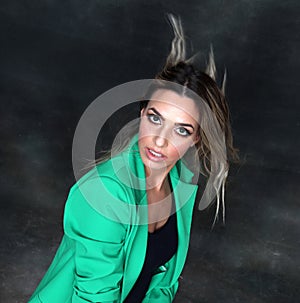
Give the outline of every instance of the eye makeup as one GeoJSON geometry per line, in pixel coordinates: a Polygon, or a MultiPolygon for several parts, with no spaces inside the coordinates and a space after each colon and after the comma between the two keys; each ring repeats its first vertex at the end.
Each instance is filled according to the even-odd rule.
{"type": "MultiPolygon", "coordinates": [[[[147,117],[150,122],[157,125],[161,125],[163,120],[164,122],[165,120],[165,119],[158,110],[153,107],[152,107],[148,109],[147,113],[147,117]]],[[[193,125],[192,125],[188,123],[175,123],[175,132],[179,135],[185,137],[185,136],[189,136],[193,133],[194,129],[193,125]],[[193,129],[192,130],[192,131],[188,129],[189,128],[193,129]]]]}

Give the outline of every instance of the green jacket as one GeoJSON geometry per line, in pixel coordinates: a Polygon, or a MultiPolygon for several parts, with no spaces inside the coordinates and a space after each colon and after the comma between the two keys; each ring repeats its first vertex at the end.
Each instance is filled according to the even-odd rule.
{"type": "MultiPolygon", "coordinates": [[[[145,221],[147,214],[147,204],[145,185],[145,170],[138,149],[137,142],[130,144],[127,149],[112,159],[98,165],[82,177],[70,190],[65,207],[64,216],[64,235],[54,258],[47,272],[30,299],[28,303],[82,303],[91,302],[122,303],[133,286],[143,266],[147,243],[148,227],[145,221]]],[[[167,303],[173,300],[178,288],[178,279],[183,268],[187,254],[189,242],[192,213],[197,189],[197,185],[191,184],[192,174],[180,159],[170,172],[170,178],[174,194],[175,204],[177,208],[178,244],[178,249],[175,255],[165,264],[158,269],[152,280],[143,303],[152,302],[167,303]]]]}

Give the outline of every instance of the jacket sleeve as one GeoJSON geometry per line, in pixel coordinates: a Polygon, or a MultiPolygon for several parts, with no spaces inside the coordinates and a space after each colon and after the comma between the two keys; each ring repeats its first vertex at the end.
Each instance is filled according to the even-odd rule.
{"type": "Polygon", "coordinates": [[[169,303],[173,302],[174,299],[177,291],[178,289],[178,279],[174,284],[167,288],[165,287],[160,287],[160,285],[158,285],[151,290],[143,301],[143,303],[157,303],[155,302],[164,303],[169,303]]]}
{"type": "MultiPolygon", "coordinates": [[[[74,260],[75,264],[75,276],[72,300],[72,303],[100,302],[111,303],[120,303],[120,289],[122,281],[123,273],[124,253],[123,248],[126,232],[126,225],[112,220],[103,215],[93,207],[81,190],[77,188],[70,193],[65,207],[64,220],[64,230],[66,235],[70,238],[74,240],[75,246],[74,260]]],[[[94,199],[98,199],[100,203],[108,203],[106,194],[102,192],[101,196],[93,196],[93,203],[99,203],[94,199]]],[[[116,194],[120,190],[117,183],[109,180],[111,190],[115,189],[116,194]]],[[[92,183],[84,185],[93,187],[92,183]]]]}

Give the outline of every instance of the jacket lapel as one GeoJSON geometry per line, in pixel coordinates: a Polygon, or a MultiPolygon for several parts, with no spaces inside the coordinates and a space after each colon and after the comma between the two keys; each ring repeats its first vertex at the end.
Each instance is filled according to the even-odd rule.
{"type": "Polygon", "coordinates": [[[148,216],[147,209],[146,181],[144,167],[143,163],[140,157],[137,141],[139,136],[134,136],[128,148],[123,154],[123,162],[125,163],[127,170],[127,181],[129,175],[129,186],[132,193],[132,199],[135,201],[129,201],[136,204],[136,209],[132,208],[131,219],[132,224],[128,226],[127,236],[124,247],[125,251],[125,261],[124,268],[123,285],[121,297],[121,303],[124,300],[130,291],[138,277],[142,269],[146,253],[148,232],[148,224],[142,224],[148,216]],[[146,207],[139,208],[142,204],[146,207]]]}
{"type": "Polygon", "coordinates": [[[178,248],[176,254],[163,266],[161,266],[158,272],[153,278],[149,287],[149,291],[159,283],[161,283],[160,287],[168,287],[176,282],[183,268],[188,250],[192,217],[193,208],[198,187],[197,185],[186,183],[191,181],[193,173],[179,160],[170,172],[170,177],[172,185],[176,208],[178,239],[178,248]]]}
{"type": "Polygon", "coordinates": [[[179,180],[173,191],[175,200],[177,215],[178,242],[178,249],[173,261],[174,263],[170,270],[171,277],[169,274],[169,276],[171,279],[170,284],[175,283],[177,278],[180,274],[183,268],[188,250],[190,234],[192,215],[195,198],[197,192],[198,186],[193,184],[186,183],[179,180]]]}

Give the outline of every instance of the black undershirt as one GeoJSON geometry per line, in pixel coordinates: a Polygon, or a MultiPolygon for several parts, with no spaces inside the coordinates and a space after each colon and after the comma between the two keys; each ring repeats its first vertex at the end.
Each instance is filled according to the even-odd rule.
{"type": "Polygon", "coordinates": [[[148,289],[153,275],[158,268],[169,260],[170,260],[177,250],[178,242],[177,225],[176,212],[174,212],[168,219],[166,223],[160,228],[156,230],[152,233],[148,232],[148,238],[146,254],[144,264],[141,272],[136,282],[128,295],[123,303],[139,303],[143,300],[148,289]]]}

